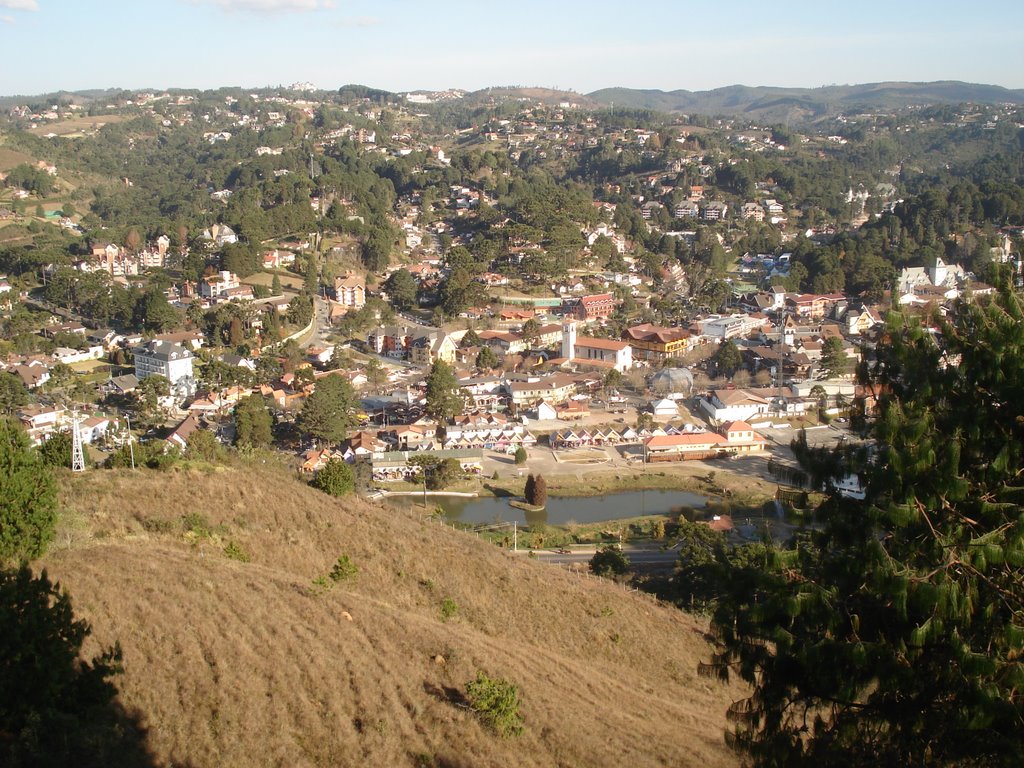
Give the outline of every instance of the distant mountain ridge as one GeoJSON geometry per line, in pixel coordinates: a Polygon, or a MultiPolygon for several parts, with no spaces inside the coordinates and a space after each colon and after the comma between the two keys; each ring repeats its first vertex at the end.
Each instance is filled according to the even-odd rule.
{"type": "Polygon", "coordinates": [[[702,114],[758,114],[775,115],[795,111],[811,117],[855,109],[894,109],[900,107],[969,102],[990,104],[999,103],[1024,104],[1024,89],[1009,89],[999,86],[952,81],[930,82],[885,82],[854,85],[838,85],[815,88],[793,88],[735,85],[704,91],[609,88],[597,90],[586,95],[589,100],[607,106],[647,109],[665,112],[678,112],[702,114]]]}
{"type": "MultiPolygon", "coordinates": [[[[1024,104],[1024,89],[1009,89],[1001,86],[953,81],[916,82],[887,81],[875,83],[825,86],[816,88],[732,85],[704,91],[643,89],[617,87],[600,89],[587,94],[541,87],[495,86],[468,92],[455,88],[443,93],[452,101],[462,96],[463,103],[474,106],[517,100],[554,105],[565,103],[584,109],[616,107],[664,112],[712,115],[741,115],[776,121],[809,120],[851,111],[894,110],[902,107],[965,103],[994,104],[1001,103],[1024,104]]],[[[20,95],[0,96],[0,110],[30,101],[68,101],[85,104],[125,92],[122,88],[56,92],[34,96],[20,95]]],[[[414,94],[435,95],[442,92],[418,90],[400,93],[353,83],[321,93],[337,92],[352,97],[364,96],[375,100],[414,94]]],[[[196,93],[196,89],[170,88],[154,90],[196,93]]],[[[239,89],[225,86],[222,90],[266,90],[270,88],[239,89]]]]}

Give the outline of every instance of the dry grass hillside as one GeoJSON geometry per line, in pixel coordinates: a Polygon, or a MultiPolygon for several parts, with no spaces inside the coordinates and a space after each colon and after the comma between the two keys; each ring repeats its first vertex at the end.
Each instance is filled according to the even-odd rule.
{"type": "Polygon", "coordinates": [[[88,652],[119,639],[124,651],[125,673],[118,681],[125,708],[140,713],[157,764],[203,766],[727,766],[737,762],[723,744],[726,705],[739,693],[695,675],[698,661],[707,654],[700,621],[614,586],[580,578],[478,541],[476,537],[358,500],[337,501],[298,482],[281,469],[235,467],[208,471],[98,471],[62,479],[63,518],[58,538],[41,564],[71,592],[76,612],[94,627],[88,652]],[[478,669],[514,681],[521,689],[524,734],[503,740],[486,729],[459,699],[478,669]],[[316,583],[344,553],[359,568],[358,575],[327,588],[316,583]],[[446,597],[458,606],[453,615],[442,615],[446,597]]]}

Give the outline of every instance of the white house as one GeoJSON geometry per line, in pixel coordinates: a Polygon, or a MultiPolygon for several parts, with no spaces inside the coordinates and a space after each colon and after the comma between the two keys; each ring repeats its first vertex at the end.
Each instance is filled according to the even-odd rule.
{"type": "Polygon", "coordinates": [[[655,418],[675,418],[679,416],[679,412],[677,404],[673,400],[667,399],[661,399],[651,403],[651,405],[655,418]]]}
{"type": "Polygon", "coordinates": [[[714,390],[709,399],[703,397],[700,401],[700,405],[711,418],[719,422],[747,421],[755,417],[764,417],[768,415],[771,403],[769,399],[748,390],[740,389],[733,390],[714,390]]]}
{"type": "Polygon", "coordinates": [[[135,364],[135,375],[141,381],[152,375],[161,375],[169,380],[173,393],[181,397],[191,396],[195,391],[195,382],[193,372],[193,355],[190,350],[178,344],[159,341],[151,341],[133,349],[135,364]]]}

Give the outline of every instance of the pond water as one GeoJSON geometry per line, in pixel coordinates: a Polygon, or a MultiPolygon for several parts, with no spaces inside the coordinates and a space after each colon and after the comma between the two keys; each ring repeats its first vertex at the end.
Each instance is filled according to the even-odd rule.
{"type": "MultiPolygon", "coordinates": [[[[591,523],[645,515],[666,514],[679,507],[703,508],[707,501],[706,497],[684,491],[672,490],[648,490],[619,492],[593,497],[548,497],[546,509],[539,513],[529,513],[508,504],[511,498],[489,497],[476,498],[441,496],[427,497],[429,508],[442,507],[448,520],[469,523],[516,522],[527,525],[538,524],[563,525],[569,523],[591,523]]],[[[422,505],[423,498],[418,496],[388,496],[387,504],[406,508],[422,505]]]]}

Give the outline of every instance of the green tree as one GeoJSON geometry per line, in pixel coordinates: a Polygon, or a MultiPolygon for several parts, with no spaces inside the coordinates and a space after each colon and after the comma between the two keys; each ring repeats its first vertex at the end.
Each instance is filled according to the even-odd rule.
{"type": "Polygon", "coordinates": [[[312,321],[314,316],[313,299],[307,296],[299,296],[290,301],[287,315],[287,319],[289,323],[300,328],[304,328],[312,321]]]}
{"type": "Polygon", "coordinates": [[[702,671],[724,677],[736,673],[754,689],[749,698],[734,705],[736,744],[760,765],[1009,765],[1024,751],[1024,703],[1019,694],[1024,678],[1024,469],[1024,315],[1020,299],[1004,289],[990,305],[960,304],[951,318],[934,317],[936,336],[914,320],[892,316],[874,366],[862,366],[861,382],[879,395],[874,427],[875,455],[846,448],[836,454],[807,450],[802,463],[829,467],[833,479],[859,468],[865,479],[866,499],[853,501],[831,491],[817,514],[823,525],[793,549],[776,551],[732,571],[712,624],[719,651],[702,671]]]}
{"type": "Polygon", "coordinates": [[[349,428],[354,426],[357,401],[350,382],[341,375],[329,375],[319,380],[312,394],[307,397],[298,418],[299,429],[320,442],[331,444],[339,443],[345,439],[349,428]]]}
{"type": "Polygon", "coordinates": [[[0,375],[0,414],[9,414],[18,408],[28,403],[29,399],[28,391],[16,374],[4,371],[0,375]]]}
{"type": "Polygon", "coordinates": [[[245,335],[241,318],[236,315],[230,319],[228,327],[228,345],[235,348],[241,346],[245,341],[245,335]]]}
{"type": "Polygon", "coordinates": [[[613,368],[608,370],[605,375],[602,382],[602,386],[606,394],[608,394],[617,389],[622,384],[623,378],[622,373],[618,370],[613,368]]]}
{"type": "Polygon", "coordinates": [[[377,395],[385,386],[388,380],[388,373],[381,362],[376,358],[370,358],[364,367],[363,371],[367,378],[367,386],[370,392],[377,395]]]}
{"type": "Polygon", "coordinates": [[[535,475],[537,476],[529,475],[533,482],[528,482],[525,491],[525,498],[527,503],[535,507],[545,507],[547,499],[547,493],[546,482],[542,475],[535,475]]]}
{"type": "Polygon", "coordinates": [[[271,292],[272,296],[278,297],[282,295],[283,291],[281,280],[279,275],[275,272],[272,279],[271,292]]]}
{"type": "Polygon", "coordinates": [[[237,405],[234,412],[236,433],[235,438],[235,445],[240,448],[266,448],[270,446],[273,439],[272,430],[273,420],[266,402],[260,395],[252,394],[240,401],[237,405]]]}
{"type": "Polygon", "coordinates": [[[448,487],[463,478],[464,474],[460,463],[457,459],[451,458],[446,458],[439,462],[434,466],[428,469],[427,474],[427,487],[432,490],[441,490],[448,487]]]}
{"type": "Polygon", "coordinates": [[[188,436],[185,457],[192,459],[198,459],[209,462],[214,462],[219,460],[222,454],[222,448],[212,431],[205,429],[197,429],[188,436]]]}
{"type": "Polygon", "coordinates": [[[136,306],[135,316],[137,326],[151,331],[162,332],[178,326],[182,320],[180,314],[175,308],[171,306],[161,289],[154,287],[147,289],[136,306]]]}
{"type": "Polygon", "coordinates": [[[521,334],[523,338],[529,345],[533,345],[539,337],[540,324],[538,322],[535,318],[529,318],[524,323],[521,330],[521,334]]]}
{"type": "Polygon", "coordinates": [[[851,361],[846,355],[842,339],[835,337],[831,337],[824,342],[819,363],[819,369],[825,378],[834,378],[846,375],[852,368],[851,361]]]}
{"type": "Polygon", "coordinates": [[[317,472],[311,484],[316,488],[330,495],[338,497],[353,493],[355,483],[352,469],[344,460],[333,458],[317,472]]]}
{"type": "Polygon", "coordinates": [[[482,370],[490,370],[498,366],[499,362],[497,356],[490,347],[484,346],[478,354],[475,360],[475,366],[482,370]]]}
{"type": "MultiPolygon", "coordinates": [[[[70,432],[62,431],[51,435],[38,449],[40,457],[47,466],[69,468],[71,464],[73,439],[70,432]]],[[[83,444],[82,448],[86,466],[90,466],[89,448],[83,444]]]]}
{"type": "Polygon", "coordinates": [[[304,276],[303,291],[308,295],[312,296],[319,294],[320,281],[318,261],[315,256],[311,256],[308,261],[304,276]]]}
{"type": "Polygon", "coordinates": [[[407,269],[403,267],[392,273],[382,285],[387,294],[391,304],[399,310],[408,310],[416,307],[418,286],[417,281],[407,269]]]}
{"type": "Polygon", "coordinates": [[[718,374],[731,378],[742,366],[742,356],[737,346],[731,339],[721,344],[713,358],[718,374]]]}
{"type": "Polygon", "coordinates": [[[629,571],[629,559],[618,546],[605,546],[598,550],[591,559],[589,564],[592,573],[599,576],[612,578],[625,576],[629,571]]]}
{"type": "Polygon", "coordinates": [[[0,565],[27,562],[42,555],[53,537],[56,518],[56,485],[51,473],[37,452],[29,444],[26,434],[13,422],[7,419],[0,419],[0,565]]]}
{"type": "Polygon", "coordinates": [[[137,391],[139,395],[141,408],[144,413],[151,416],[156,414],[159,409],[159,399],[170,395],[170,381],[164,376],[157,374],[153,374],[144,378],[140,383],[137,391]]]}
{"type": "Polygon", "coordinates": [[[526,448],[521,445],[516,448],[514,455],[514,461],[517,466],[521,466],[526,464],[528,458],[526,448]]]}
{"type": "Polygon", "coordinates": [[[121,671],[121,650],[116,644],[88,660],[81,658],[82,647],[91,630],[86,621],[75,618],[69,596],[49,580],[44,570],[37,578],[26,565],[18,569],[0,571],[0,681],[0,763],[6,766],[82,766],[93,768],[110,765],[139,766],[148,765],[140,728],[122,713],[115,704],[116,689],[110,679],[121,671]]]}
{"type": "Polygon", "coordinates": [[[466,697],[469,705],[487,725],[502,737],[519,736],[523,730],[518,687],[503,678],[491,678],[482,671],[478,671],[476,679],[466,683],[466,697]]]}
{"type": "Polygon", "coordinates": [[[442,360],[434,361],[427,379],[425,394],[427,415],[442,422],[446,422],[457,414],[462,413],[465,408],[465,398],[459,386],[452,367],[442,360]]]}

